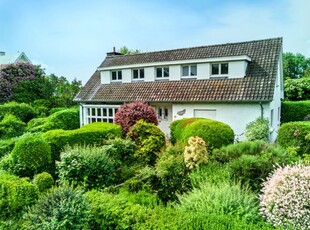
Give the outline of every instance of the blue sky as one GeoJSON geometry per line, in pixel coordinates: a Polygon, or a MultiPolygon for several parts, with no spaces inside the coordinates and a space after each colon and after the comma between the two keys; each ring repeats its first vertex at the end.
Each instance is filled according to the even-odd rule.
{"type": "Polygon", "coordinates": [[[24,51],[35,64],[41,64],[47,74],[54,73],[59,76],[64,76],[71,80],[75,77],[85,83],[106,56],[106,52],[112,51],[113,47],[119,48],[125,46],[131,49],[138,49],[142,51],[151,51],[243,41],[277,37],[284,37],[284,52],[301,53],[310,58],[310,0],[235,0],[224,0],[220,1],[212,0],[130,0],[116,0],[112,1],[96,0],[0,0],[0,50],[8,52],[24,51]]]}

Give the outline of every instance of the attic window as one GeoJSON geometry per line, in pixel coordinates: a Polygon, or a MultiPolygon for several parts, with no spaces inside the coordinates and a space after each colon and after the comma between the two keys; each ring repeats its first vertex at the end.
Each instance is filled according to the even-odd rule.
{"type": "Polygon", "coordinates": [[[144,79],[144,69],[134,69],[133,72],[133,79],[135,80],[139,80],[144,79]]]}
{"type": "Polygon", "coordinates": [[[193,77],[197,76],[197,65],[185,65],[187,66],[182,66],[182,77],[186,78],[187,77],[193,77]]]}
{"type": "Polygon", "coordinates": [[[111,74],[111,81],[121,81],[122,79],[122,71],[120,70],[116,70],[118,71],[112,71],[111,74]]]}
{"type": "Polygon", "coordinates": [[[168,78],[169,76],[169,67],[157,67],[156,70],[156,78],[160,78],[160,79],[164,78],[168,78]]]}
{"type": "Polygon", "coordinates": [[[224,75],[228,75],[228,63],[214,63],[216,64],[212,64],[211,69],[211,74],[214,75],[220,75],[218,76],[224,75]]]}

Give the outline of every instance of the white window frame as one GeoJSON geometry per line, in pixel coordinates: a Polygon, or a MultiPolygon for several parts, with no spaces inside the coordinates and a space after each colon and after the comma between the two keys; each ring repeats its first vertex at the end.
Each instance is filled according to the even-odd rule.
{"type": "Polygon", "coordinates": [[[120,105],[82,105],[83,111],[83,115],[82,113],[83,119],[83,123],[84,125],[89,124],[95,122],[106,122],[113,123],[114,121],[115,114],[120,105]]]}
{"type": "Polygon", "coordinates": [[[111,73],[111,82],[118,82],[122,81],[122,70],[112,70],[111,73]],[[117,73],[116,74],[116,79],[113,79],[113,72],[117,73]]]}
{"type": "Polygon", "coordinates": [[[160,67],[156,67],[155,70],[155,75],[156,79],[168,79],[170,75],[170,70],[169,66],[162,66],[160,67]],[[159,77],[157,74],[157,70],[160,69],[161,71],[161,75],[163,75],[159,77]],[[165,68],[169,69],[168,70],[168,76],[164,76],[165,72],[165,68]]]}
{"type": "Polygon", "coordinates": [[[223,62],[219,63],[211,63],[210,70],[212,78],[213,77],[227,77],[229,74],[229,62],[223,62]],[[227,64],[227,73],[224,73],[224,75],[221,71],[222,68],[221,68],[223,64],[227,64]],[[214,65],[218,65],[218,74],[213,74],[212,70],[213,66],[214,65]]]}
{"type": "Polygon", "coordinates": [[[182,73],[181,77],[184,78],[193,78],[197,77],[197,64],[193,64],[189,65],[185,65],[181,66],[181,73],[182,73]],[[187,67],[188,69],[188,75],[184,75],[184,68],[187,67]],[[194,75],[192,75],[192,68],[195,67],[196,69],[196,74],[194,75]]]}
{"type": "Polygon", "coordinates": [[[132,72],[132,80],[135,80],[133,81],[138,80],[144,80],[145,76],[145,72],[144,68],[139,68],[137,69],[133,69],[132,72]],[[134,78],[134,71],[138,71],[138,78],[134,78]],[[141,73],[143,70],[143,77],[141,77],[141,73]]]}

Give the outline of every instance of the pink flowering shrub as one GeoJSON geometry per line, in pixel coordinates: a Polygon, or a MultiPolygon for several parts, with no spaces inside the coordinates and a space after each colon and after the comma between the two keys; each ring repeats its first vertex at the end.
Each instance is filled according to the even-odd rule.
{"type": "Polygon", "coordinates": [[[130,103],[126,104],[123,104],[116,112],[114,121],[115,123],[120,125],[123,131],[123,135],[126,135],[128,132],[130,127],[132,126],[138,121],[142,119],[147,122],[150,123],[154,123],[152,124],[158,125],[158,121],[156,113],[154,109],[154,108],[143,102],[137,101],[135,102],[130,103]]]}
{"type": "Polygon", "coordinates": [[[207,146],[204,140],[200,137],[196,136],[197,137],[190,137],[188,141],[189,145],[190,146],[186,146],[184,152],[184,159],[186,167],[190,169],[197,167],[202,163],[207,163],[208,161],[208,151],[207,146]]]}
{"type": "Polygon", "coordinates": [[[279,226],[287,228],[293,226],[298,229],[310,229],[310,166],[303,165],[299,164],[300,165],[279,167],[263,184],[262,194],[259,196],[260,200],[261,213],[275,226],[279,226]]]}

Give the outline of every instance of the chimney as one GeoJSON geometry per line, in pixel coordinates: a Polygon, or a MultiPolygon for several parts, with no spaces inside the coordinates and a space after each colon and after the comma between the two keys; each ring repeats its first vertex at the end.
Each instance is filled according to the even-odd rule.
{"type": "Polygon", "coordinates": [[[113,47],[113,51],[112,52],[108,52],[107,55],[107,57],[117,56],[120,55],[124,55],[118,52],[117,53],[115,47],[113,47]]]}
{"type": "Polygon", "coordinates": [[[4,51],[0,51],[0,56],[5,56],[6,53],[4,51]]]}

